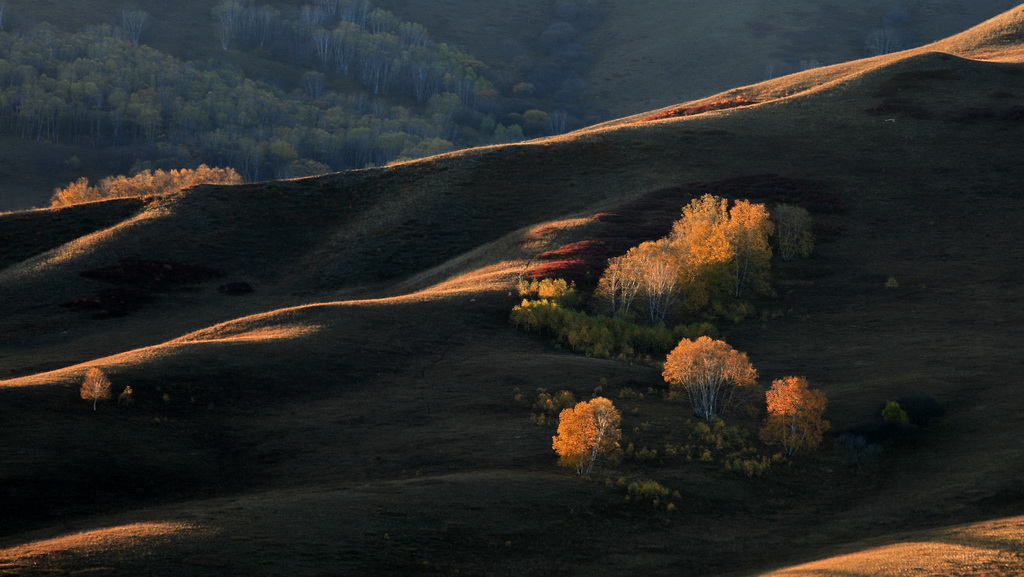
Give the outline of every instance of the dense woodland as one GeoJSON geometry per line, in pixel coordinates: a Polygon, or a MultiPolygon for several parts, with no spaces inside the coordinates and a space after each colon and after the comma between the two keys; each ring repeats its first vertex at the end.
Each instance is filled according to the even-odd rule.
{"type": "MultiPolygon", "coordinates": [[[[136,168],[179,168],[204,164],[233,167],[248,181],[292,177],[374,165],[443,152],[466,146],[516,141],[528,137],[561,132],[579,123],[577,102],[582,90],[574,70],[586,65],[585,53],[574,40],[580,32],[569,21],[559,20],[544,40],[553,64],[543,68],[524,65],[498,79],[479,59],[431,38],[424,26],[402,20],[364,0],[323,0],[299,7],[230,0],[212,6],[209,27],[224,51],[239,51],[299,73],[289,82],[256,81],[234,67],[216,62],[184,61],[144,45],[148,13],[124,8],[119,22],[68,33],[44,23],[30,23],[3,9],[6,25],[0,33],[0,133],[27,139],[106,151],[110,173],[136,168]]],[[[552,12],[578,23],[596,19],[596,2],[552,2],[552,12]]]]}

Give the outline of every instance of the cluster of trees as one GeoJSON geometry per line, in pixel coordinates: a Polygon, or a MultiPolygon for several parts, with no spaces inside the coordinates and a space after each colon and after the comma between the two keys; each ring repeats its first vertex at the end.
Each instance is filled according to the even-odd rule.
{"type": "Polygon", "coordinates": [[[409,157],[452,150],[456,145],[441,136],[451,133],[452,116],[460,104],[440,98],[419,115],[409,108],[381,106],[365,93],[327,94],[316,100],[301,92],[286,93],[270,85],[253,82],[230,68],[204,68],[119,39],[109,27],[68,35],[44,26],[22,34],[0,33],[0,132],[24,138],[100,148],[128,147],[134,159],[159,158],[178,166],[206,164],[235,167],[247,180],[291,177],[384,163],[405,155],[409,157]]]}
{"type": "Polygon", "coordinates": [[[511,311],[511,322],[529,331],[545,333],[575,350],[590,355],[617,358],[635,358],[665,354],[679,339],[715,335],[716,329],[708,320],[724,317],[738,322],[752,310],[748,297],[770,293],[770,264],[773,253],[771,239],[783,260],[810,256],[814,240],[809,212],[799,206],[779,205],[770,213],[764,205],[741,200],[731,204],[718,196],[706,195],[686,205],[669,236],[631,248],[626,254],[610,259],[590,301],[598,315],[588,314],[578,305],[588,299],[560,281],[562,287],[570,289],[563,294],[556,291],[531,300],[531,291],[519,290],[524,300],[511,311]]]}
{"type": "MultiPolygon", "coordinates": [[[[587,33],[604,19],[603,0],[552,0],[552,20],[533,42],[533,49],[537,51],[537,57],[531,59],[523,58],[520,63],[521,75],[527,80],[520,88],[520,93],[529,91],[551,96],[550,100],[563,110],[576,108],[581,101],[587,85],[583,78],[593,59],[587,48],[587,33]]],[[[525,49],[511,50],[512,53],[523,53],[525,49]]],[[[586,114],[578,109],[577,114],[586,114]]]]}
{"type": "Polygon", "coordinates": [[[875,56],[892,53],[909,48],[914,44],[912,36],[907,27],[909,15],[905,9],[895,8],[886,12],[882,19],[882,26],[870,31],[865,41],[867,49],[871,56],[875,56]]]}
{"type": "MultiPolygon", "coordinates": [[[[738,389],[756,387],[758,374],[745,353],[739,352],[723,341],[704,337],[693,340],[682,340],[666,359],[663,376],[670,386],[670,398],[688,397],[694,415],[709,422],[723,415],[738,389]]],[[[801,450],[809,450],[818,446],[830,423],[822,418],[828,402],[822,391],[810,389],[806,378],[791,376],[775,380],[766,394],[767,419],[760,433],[761,439],[768,444],[781,446],[789,456],[801,450]]]]}
{"type": "MultiPolygon", "coordinates": [[[[278,59],[320,70],[323,74],[343,76],[357,81],[374,95],[406,97],[422,103],[441,93],[451,94],[468,106],[476,96],[494,97],[494,85],[478,73],[481,63],[443,43],[435,43],[422,25],[404,21],[364,0],[322,0],[299,7],[256,3],[242,0],[223,0],[214,6],[212,13],[216,21],[221,47],[225,50],[232,46],[269,53],[278,59]]],[[[314,93],[323,88],[315,82],[323,76],[309,75],[314,93]]]]}
{"type": "MultiPolygon", "coordinates": [[[[687,398],[693,414],[709,424],[718,423],[738,391],[757,387],[758,374],[745,354],[736,350],[721,340],[701,337],[693,340],[684,339],[668,354],[664,365],[663,376],[670,388],[669,399],[687,398]]],[[[828,400],[821,391],[810,388],[806,377],[789,376],[774,381],[764,395],[766,415],[758,436],[765,444],[778,447],[789,456],[816,449],[831,424],[823,417],[828,400]]],[[[590,474],[599,456],[618,452],[622,434],[620,429],[621,415],[611,402],[602,396],[561,410],[557,434],[552,440],[561,465],[575,469],[578,474],[590,474]]],[[[760,471],[769,466],[773,459],[748,455],[732,465],[756,465],[760,471]]]]}
{"type": "Polygon", "coordinates": [[[293,177],[374,165],[449,151],[461,147],[523,139],[524,127],[549,133],[564,126],[557,113],[531,109],[511,119],[521,124],[506,125],[496,119],[495,88],[482,72],[482,64],[468,55],[431,40],[422,26],[402,21],[364,1],[337,0],[291,10],[232,0],[214,8],[233,38],[244,39],[265,55],[277,46],[293,65],[308,69],[295,90],[250,79],[231,66],[183,61],[138,43],[148,17],[144,11],[124,10],[120,26],[96,26],[77,33],[63,33],[47,25],[0,31],[0,134],[112,152],[104,162],[131,164],[159,163],[165,168],[204,164],[234,167],[247,181],[293,177]],[[285,52],[284,43],[295,44],[285,52]]]}
{"type": "Polygon", "coordinates": [[[769,275],[772,252],[769,240],[775,228],[766,206],[741,200],[730,206],[727,200],[711,195],[706,195],[683,208],[682,216],[674,225],[670,235],[659,240],[645,242],[619,257],[610,259],[595,294],[604,304],[610,315],[628,315],[638,313],[652,325],[664,323],[677,307],[689,313],[708,309],[724,312],[730,305],[729,298],[738,299],[749,293],[764,294],[770,292],[769,275]]]}
{"type": "Polygon", "coordinates": [[[88,177],[83,177],[63,188],[55,190],[50,204],[55,207],[106,199],[164,194],[181,190],[201,184],[238,184],[243,182],[241,175],[231,168],[211,168],[205,165],[201,165],[195,169],[145,170],[130,177],[122,175],[106,177],[100,180],[95,186],[90,186],[88,177]]]}
{"type": "Polygon", "coordinates": [[[544,42],[524,49],[522,59],[508,50],[508,61],[488,64],[431,37],[423,26],[403,20],[365,0],[312,0],[304,6],[281,1],[220,0],[211,4],[211,27],[225,50],[248,52],[247,62],[267,62],[275,72],[264,74],[268,81],[255,81],[228,64],[179,60],[145,45],[147,32],[154,24],[150,14],[133,6],[122,9],[117,21],[71,33],[16,17],[14,26],[2,26],[6,3],[0,3],[0,134],[89,150],[75,153],[108,174],[143,168],[173,168],[203,164],[234,167],[246,181],[296,177],[381,164],[451,151],[461,147],[510,142],[566,131],[588,114],[581,101],[583,73],[590,59],[583,57],[584,33],[601,18],[601,0],[552,0],[542,17],[553,20],[544,42]]]}

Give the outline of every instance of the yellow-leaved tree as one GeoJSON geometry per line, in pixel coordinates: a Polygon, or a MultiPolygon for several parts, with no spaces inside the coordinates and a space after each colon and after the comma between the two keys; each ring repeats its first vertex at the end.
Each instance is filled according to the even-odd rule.
{"type": "Polygon", "coordinates": [[[742,296],[745,288],[750,287],[757,293],[770,293],[769,275],[772,252],[769,240],[774,228],[768,212],[764,205],[751,203],[744,200],[736,202],[729,212],[729,218],[725,226],[725,235],[728,239],[734,254],[730,262],[733,282],[732,295],[738,298],[742,296]]]}
{"type": "Polygon", "coordinates": [[[715,416],[723,413],[737,387],[755,386],[758,375],[745,353],[737,351],[723,341],[702,336],[695,340],[683,339],[667,356],[662,376],[670,384],[670,398],[677,398],[685,393],[689,399],[694,415],[709,421],[715,416]]]}
{"type": "Polygon", "coordinates": [[[733,259],[735,252],[726,233],[726,226],[729,220],[728,200],[712,195],[704,195],[699,199],[695,199],[683,208],[681,218],[674,223],[669,239],[673,251],[677,256],[683,305],[690,311],[700,311],[728,280],[728,263],[733,259]]]}
{"type": "Polygon", "coordinates": [[[659,240],[646,242],[634,247],[621,257],[611,258],[595,292],[598,301],[604,304],[612,315],[628,315],[632,311],[639,313],[652,325],[666,322],[674,308],[682,308],[685,313],[700,313],[710,306],[721,308],[723,297],[730,295],[736,299],[751,293],[770,294],[769,272],[772,253],[769,238],[774,228],[767,209],[762,205],[739,200],[730,209],[728,200],[709,194],[693,200],[683,208],[681,218],[674,223],[671,234],[659,240]]]}
{"type": "Polygon", "coordinates": [[[577,474],[589,474],[600,455],[606,455],[617,450],[621,439],[621,415],[608,398],[597,397],[589,401],[577,403],[574,407],[563,409],[560,414],[557,435],[552,438],[552,447],[559,456],[559,464],[576,470],[577,474]]]}
{"type": "Polygon", "coordinates": [[[820,390],[810,389],[806,378],[792,376],[775,380],[766,395],[768,413],[764,427],[760,430],[760,437],[765,443],[781,446],[787,455],[793,455],[802,450],[812,450],[819,445],[830,424],[823,416],[827,403],[827,398],[820,390]]]}

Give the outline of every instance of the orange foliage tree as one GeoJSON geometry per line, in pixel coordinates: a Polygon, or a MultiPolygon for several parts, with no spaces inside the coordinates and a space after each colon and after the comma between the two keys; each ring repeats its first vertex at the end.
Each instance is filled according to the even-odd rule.
{"type": "Polygon", "coordinates": [[[574,468],[578,474],[589,474],[600,455],[612,452],[619,448],[621,415],[608,398],[597,397],[589,401],[580,402],[573,407],[562,410],[559,416],[557,435],[552,438],[552,447],[559,456],[559,465],[574,468]]]}
{"type": "Polygon", "coordinates": [[[819,390],[810,390],[806,378],[791,376],[773,381],[771,388],[766,393],[768,415],[764,426],[760,432],[760,439],[769,444],[780,445],[787,454],[792,456],[801,450],[812,450],[819,445],[825,432],[831,424],[822,417],[827,405],[827,397],[819,390]]]}
{"type": "Polygon", "coordinates": [[[688,396],[694,415],[709,421],[715,416],[723,413],[737,387],[755,386],[758,375],[745,353],[737,351],[723,341],[702,336],[694,340],[684,339],[668,354],[662,376],[670,384],[670,398],[677,398],[684,393],[688,396]]]}
{"type": "Polygon", "coordinates": [[[80,395],[82,399],[93,402],[93,409],[96,410],[98,400],[108,400],[112,398],[111,383],[102,370],[96,367],[91,367],[86,373],[80,388],[80,395]]]}

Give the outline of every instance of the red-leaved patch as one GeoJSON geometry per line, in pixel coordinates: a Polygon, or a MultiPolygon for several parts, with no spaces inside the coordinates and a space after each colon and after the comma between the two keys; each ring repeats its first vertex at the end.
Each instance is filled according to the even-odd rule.
{"type": "Polygon", "coordinates": [[[738,95],[731,98],[725,98],[702,104],[690,106],[682,106],[669,109],[641,118],[638,122],[645,122],[663,119],[690,116],[718,110],[722,110],[752,105],[760,102],[746,95],[738,95]]]}

